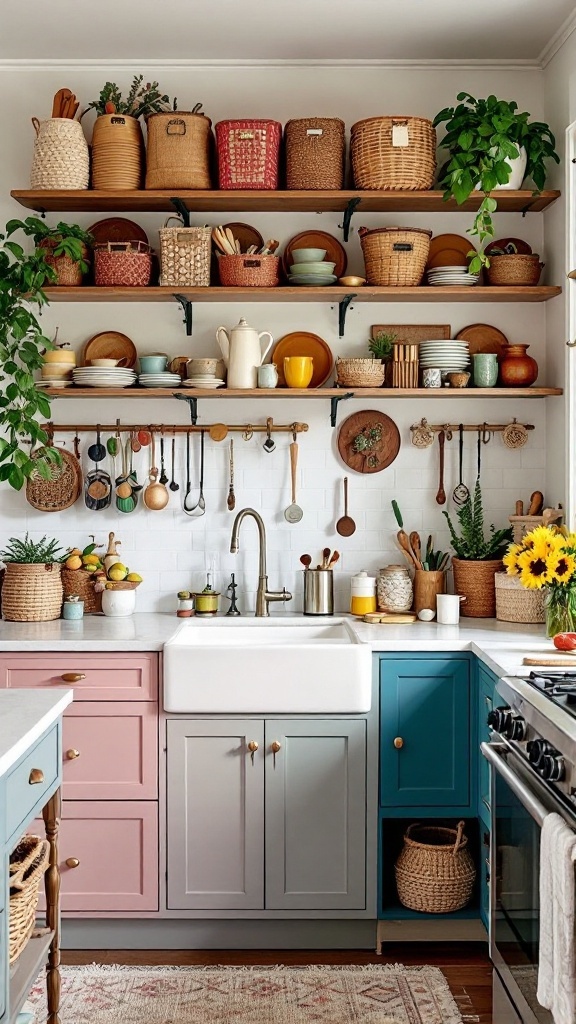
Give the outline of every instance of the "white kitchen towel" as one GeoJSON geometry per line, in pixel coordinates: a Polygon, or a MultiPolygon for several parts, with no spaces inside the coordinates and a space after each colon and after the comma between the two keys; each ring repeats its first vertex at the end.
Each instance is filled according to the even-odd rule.
{"type": "Polygon", "coordinates": [[[576,959],[575,928],[575,880],[576,836],[559,814],[548,814],[544,821],[541,834],[540,859],[540,927],[538,980],[537,997],[540,1004],[552,1012],[555,1024],[576,1024],[576,959]]]}

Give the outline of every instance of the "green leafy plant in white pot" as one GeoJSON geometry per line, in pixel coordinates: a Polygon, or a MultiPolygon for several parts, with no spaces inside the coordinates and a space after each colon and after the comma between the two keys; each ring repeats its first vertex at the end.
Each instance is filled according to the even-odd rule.
{"type": "Polygon", "coordinates": [[[439,171],[438,180],[446,199],[454,198],[459,205],[463,204],[476,189],[484,194],[469,233],[478,237],[481,248],[479,253],[473,252],[469,269],[471,273],[478,273],[483,266],[489,266],[489,258],[483,250],[494,236],[492,216],[497,208],[497,199],[489,193],[503,189],[520,188],[525,177],[531,178],[538,192],[543,189],[546,181],[546,161],[551,159],[559,164],[559,157],[555,150],[555,139],[548,124],[530,120],[529,112],[518,112],[518,105],[513,101],[499,100],[494,94],[480,100],[465,91],[457,95],[458,105],[442,109],[434,118],[434,127],[446,123],[446,134],[440,145],[449,152],[449,157],[439,171]]]}

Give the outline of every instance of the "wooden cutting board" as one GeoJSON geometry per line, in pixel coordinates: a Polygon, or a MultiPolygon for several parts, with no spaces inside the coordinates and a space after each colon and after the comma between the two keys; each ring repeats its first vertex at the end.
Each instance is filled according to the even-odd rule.
{"type": "Polygon", "coordinates": [[[363,616],[363,621],[367,623],[375,625],[400,624],[413,624],[416,620],[417,616],[412,613],[388,613],[383,612],[379,613],[368,613],[363,616]]]}
{"type": "Polygon", "coordinates": [[[556,667],[571,667],[576,670],[576,655],[572,657],[562,656],[556,657],[543,655],[539,656],[534,655],[524,657],[523,664],[529,666],[556,667]]]}
{"type": "Polygon", "coordinates": [[[377,410],[367,410],[353,414],[343,421],[338,434],[338,451],[345,465],[356,472],[369,474],[379,472],[388,467],[396,458],[400,449],[401,440],[398,428],[391,418],[377,410]]]}

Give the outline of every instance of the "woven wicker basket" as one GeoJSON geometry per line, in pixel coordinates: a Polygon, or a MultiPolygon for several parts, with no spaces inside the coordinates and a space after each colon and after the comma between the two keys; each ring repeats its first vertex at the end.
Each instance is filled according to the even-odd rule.
{"type": "MultiPolygon", "coordinates": [[[[56,279],[48,283],[53,286],[78,286],[82,285],[83,274],[79,263],[66,254],[58,256],[51,255],[50,251],[57,247],[61,239],[56,237],[43,239],[37,247],[37,251],[41,249],[46,252],[45,261],[56,273],[56,279]]],[[[89,250],[85,244],[81,242],[82,258],[87,263],[89,258],[89,250]]]]}
{"type": "Polygon", "coordinates": [[[274,190],[278,188],[279,154],[282,135],[282,125],[274,120],[255,119],[253,120],[227,120],[219,122],[215,127],[217,148],[220,189],[267,189],[274,190]]]}
{"type": "Polygon", "coordinates": [[[351,159],[355,187],[368,190],[426,190],[432,187],[436,166],[436,133],[430,120],[418,117],[380,116],[360,121],[353,125],[351,131],[351,159]]]}
{"type": "Polygon", "coordinates": [[[62,598],[61,563],[36,564],[8,563],[6,567],[2,589],[1,605],[2,617],[8,621],[22,621],[26,622],[47,621],[59,618],[61,610],[62,598]]]}
{"type": "Polygon", "coordinates": [[[10,856],[9,873],[10,896],[9,903],[9,964],[13,963],[24,949],[34,928],[36,912],[39,896],[39,887],[49,862],[49,842],[33,835],[25,835],[10,856]]]}
{"type": "Polygon", "coordinates": [[[36,132],[30,182],[31,189],[68,189],[73,190],[88,189],[90,168],[88,147],[80,122],[69,118],[51,118],[41,122],[36,118],[31,119],[36,132]]]}
{"type": "Polygon", "coordinates": [[[338,190],[343,188],[344,178],[345,128],[344,122],[337,118],[306,118],[289,120],[285,127],[286,173],[286,184],[288,189],[301,190],[338,190]]]}
{"type": "Polygon", "coordinates": [[[185,227],[181,225],[176,228],[166,227],[170,221],[177,218],[169,217],[159,232],[160,238],[160,284],[166,286],[179,286],[204,287],[210,285],[211,227],[185,227]]]}
{"type": "MultiPolygon", "coordinates": [[[[39,473],[35,473],[26,480],[26,500],[33,507],[43,512],[56,512],[65,510],[73,505],[80,495],[82,490],[82,473],[80,464],[75,455],[63,449],[58,449],[61,460],[60,466],[53,466],[50,479],[44,479],[39,473]]],[[[31,454],[31,459],[35,460],[42,457],[44,449],[40,448],[31,454]]]]}
{"type": "Polygon", "coordinates": [[[113,191],[122,190],[136,190],[142,187],[145,151],[142,131],[139,121],[129,116],[116,114],[104,115],[99,116],[95,121],[92,142],[92,185],[94,189],[113,191]]]}
{"type": "Polygon", "coordinates": [[[432,232],[426,229],[392,227],[372,229],[361,227],[359,232],[364,259],[367,283],[372,285],[401,287],[408,286],[418,286],[422,279],[428,257],[432,232]]]}
{"type": "Polygon", "coordinates": [[[94,585],[95,581],[93,575],[82,569],[74,570],[67,569],[63,567],[62,574],[63,595],[65,599],[73,595],[77,595],[84,603],[84,614],[90,614],[102,612],[102,594],[94,591],[94,585]]]}
{"type": "Polygon", "coordinates": [[[528,255],[516,254],[490,256],[490,265],[487,269],[488,284],[494,286],[536,286],[539,281],[544,264],[540,260],[538,254],[528,255]]]}
{"type": "Polygon", "coordinates": [[[182,188],[187,189],[211,189],[210,169],[211,121],[205,114],[179,111],[153,114],[147,120],[146,189],[182,188]]]}
{"type": "Polygon", "coordinates": [[[465,596],[466,600],[461,607],[461,615],[468,617],[482,617],[493,618],[496,613],[495,574],[501,572],[503,567],[501,560],[474,561],[462,560],[453,556],[452,563],[454,578],[454,589],[455,593],[465,596]]]}
{"type": "Polygon", "coordinates": [[[495,575],[496,618],[501,621],[525,623],[545,623],[544,591],[530,590],[524,587],[518,578],[500,572],[495,575]]]}
{"type": "Polygon", "coordinates": [[[232,255],[220,255],[218,261],[220,281],[223,286],[234,287],[273,287],[279,284],[279,276],[280,258],[273,255],[262,256],[232,255]]]}
{"type": "Polygon", "coordinates": [[[148,244],[140,241],[132,242],[107,242],[94,247],[94,277],[95,285],[101,287],[123,286],[128,287],[144,287],[150,284],[152,272],[153,251],[148,244]]]}
{"type": "Polygon", "coordinates": [[[465,823],[461,820],[456,829],[416,824],[409,826],[404,837],[404,846],[395,865],[396,883],[400,902],[410,909],[426,913],[446,913],[453,912],[465,906],[471,898],[476,873],[473,861],[467,846],[468,841],[463,832],[465,823]]]}
{"type": "Polygon", "coordinates": [[[378,360],[370,358],[354,358],[346,359],[336,358],[336,383],[346,387],[383,387],[386,369],[385,364],[378,360]]]}

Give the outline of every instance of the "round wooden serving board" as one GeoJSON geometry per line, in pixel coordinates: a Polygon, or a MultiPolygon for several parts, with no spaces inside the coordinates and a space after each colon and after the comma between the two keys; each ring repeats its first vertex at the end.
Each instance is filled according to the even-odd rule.
{"type": "Polygon", "coordinates": [[[401,443],[399,430],[391,418],[377,410],[367,410],[350,415],[341,425],[338,436],[338,451],[345,465],[357,473],[375,473],[384,470],[395,460],[399,452],[401,443]],[[360,452],[354,451],[354,442],[361,435],[367,438],[371,430],[379,431],[381,435],[371,446],[360,452]]]}

